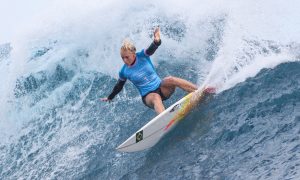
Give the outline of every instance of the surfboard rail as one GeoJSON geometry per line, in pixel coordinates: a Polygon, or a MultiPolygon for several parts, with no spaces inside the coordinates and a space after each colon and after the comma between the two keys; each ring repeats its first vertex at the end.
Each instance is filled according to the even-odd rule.
{"type": "Polygon", "coordinates": [[[163,112],[158,115],[151,120],[145,125],[132,135],[124,142],[115,149],[122,152],[131,152],[140,151],[149,148],[153,146],[166,134],[175,127],[178,122],[182,119],[202,100],[206,93],[206,88],[201,88],[194,92],[190,93],[172,105],[163,112]]]}

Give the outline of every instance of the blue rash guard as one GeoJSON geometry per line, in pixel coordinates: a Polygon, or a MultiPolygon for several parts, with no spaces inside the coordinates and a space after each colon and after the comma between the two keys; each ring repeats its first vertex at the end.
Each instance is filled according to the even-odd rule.
{"type": "Polygon", "coordinates": [[[161,39],[157,42],[153,41],[149,47],[145,50],[143,50],[140,52],[136,53],[136,58],[134,64],[128,67],[125,63],[119,73],[119,79],[113,90],[109,96],[108,97],[109,100],[112,100],[122,89],[127,79],[128,79],[136,86],[140,93],[142,97],[144,97],[149,93],[154,91],[158,89],[161,83],[161,79],[158,76],[151,61],[149,56],[151,56],[161,44],[161,39]]]}
{"type": "Polygon", "coordinates": [[[145,50],[143,50],[137,53],[136,54],[136,59],[135,63],[131,66],[127,66],[125,63],[119,73],[119,80],[124,81],[128,79],[136,86],[140,93],[142,97],[146,95],[150,92],[155,90],[160,87],[161,81],[161,80],[157,74],[149,56],[145,52],[145,50]]]}

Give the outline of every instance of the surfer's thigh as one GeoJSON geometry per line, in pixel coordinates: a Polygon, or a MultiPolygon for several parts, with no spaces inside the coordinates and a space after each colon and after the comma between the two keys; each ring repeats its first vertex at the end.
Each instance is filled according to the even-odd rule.
{"type": "Polygon", "coordinates": [[[147,106],[153,109],[154,108],[154,104],[158,104],[162,103],[162,100],[160,95],[156,93],[150,93],[144,98],[143,99],[143,103],[147,106]]]}
{"type": "Polygon", "coordinates": [[[174,92],[176,88],[176,86],[173,81],[173,77],[171,76],[164,78],[161,84],[160,88],[163,95],[167,98],[169,98],[174,92]]]}

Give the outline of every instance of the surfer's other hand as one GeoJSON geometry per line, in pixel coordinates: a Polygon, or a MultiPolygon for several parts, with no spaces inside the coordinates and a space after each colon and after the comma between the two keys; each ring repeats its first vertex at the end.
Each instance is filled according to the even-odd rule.
{"type": "Polygon", "coordinates": [[[112,100],[108,98],[100,98],[101,101],[107,102],[111,102],[112,100]]]}

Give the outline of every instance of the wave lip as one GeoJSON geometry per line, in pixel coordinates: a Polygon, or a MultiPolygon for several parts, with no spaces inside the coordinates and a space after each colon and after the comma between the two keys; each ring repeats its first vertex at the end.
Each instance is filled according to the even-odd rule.
{"type": "Polygon", "coordinates": [[[5,44],[1,44],[0,47],[0,60],[6,58],[8,58],[10,53],[12,49],[11,45],[9,44],[11,43],[7,43],[5,44]]]}

